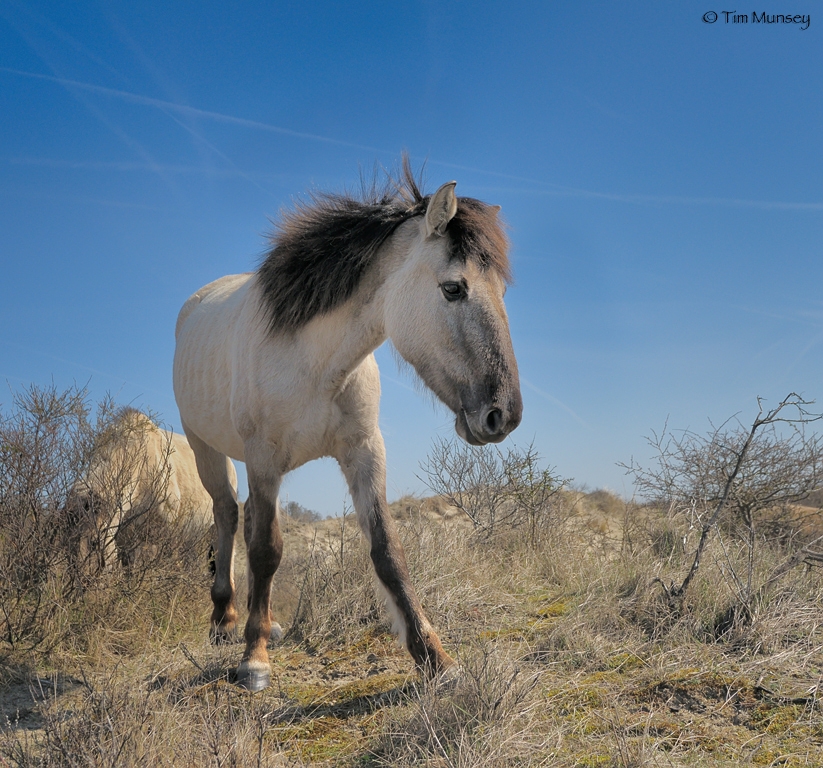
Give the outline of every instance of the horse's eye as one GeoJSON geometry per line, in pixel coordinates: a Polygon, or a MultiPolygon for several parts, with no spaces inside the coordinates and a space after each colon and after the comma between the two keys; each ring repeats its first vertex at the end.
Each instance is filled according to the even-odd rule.
{"type": "Polygon", "coordinates": [[[443,282],[440,287],[446,299],[450,301],[454,301],[463,298],[467,295],[466,288],[463,284],[456,282],[450,282],[443,282]]]}

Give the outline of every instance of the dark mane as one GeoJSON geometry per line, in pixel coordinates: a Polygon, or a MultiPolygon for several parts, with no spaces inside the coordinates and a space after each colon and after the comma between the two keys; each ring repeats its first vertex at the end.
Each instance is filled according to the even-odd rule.
{"type": "MultiPolygon", "coordinates": [[[[364,184],[360,195],[325,193],[311,194],[309,202],[299,202],[293,210],[282,212],[271,236],[271,248],[264,257],[256,274],[262,290],[269,327],[272,331],[297,330],[315,317],[333,310],[351,297],[383,244],[403,222],[425,213],[430,196],[423,196],[408,159],[404,154],[400,178],[388,176],[384,184],[364,184]]],[[[496,214],[498,209],[473,198],[458,198],[458,210],[446,229],[452,243],[452,257],[476,262],[484,269],[493,269],[509,282],[508,241],[496,214]]]]}

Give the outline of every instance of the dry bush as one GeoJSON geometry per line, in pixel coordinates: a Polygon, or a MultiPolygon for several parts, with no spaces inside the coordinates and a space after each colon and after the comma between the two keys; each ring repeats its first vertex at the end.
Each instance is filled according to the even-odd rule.
{"type": "Polygon", "coordinates": [[[808,498],[823,480],[823,441],[806,430],[809,424],[821,418],[807,411],[810,404],[792,393],[773,409],[764,412],[762,403],[750,429],[732,420],[702,435],[687,431],[678,436],[665,430],[649,440],[656,453],[656,466],[645,468],[633,463],[626,466],[640,494],[666,513],[666,522],[655,527],[664,535],[651,543],[671,564],[680,547],[691,562],[685,575],[671,580],[668,586],[662,575],[656,578],[674,615],[688,610],[687,593],[699,570],[705,580],[704,556],[712,557],[731,599],[715,618],[715,634],[720,637],[739,625],[750,626],[756,611],[791,570],[804,563],[811,566],[823,564],[823,551],[817,546],[823,537],[809,539],[787,525],[787,509],[808,498]]]}
{"type": "Polygon", "coordinates": [[[97,679],[82,677],[68,694],[73,706],[69,712],[60,707],[56,688],[50,692],[47,681],[39,681],[38,697],[44,700],[42,728],[34,733],[11,726],[0,732],[0,763],[18,768],[73,768],[77,766],[94,766],[98,768],[126,768],[163,765],[182,766],[260,767],[285,765],[278,751],[265,742],[272,728],[293,718],[289,711],[243,698],[227,684],[203,684],[207,679],[181,680],[174,684],[156,673],[136,684],[123,668],[116,668],[97,679]]]}
{"type": "Polygon", "coordinates": [[[42,390],[34,388],[14,395],[12,412],[3,414],[0,423],[0,641],[6,650],[31,649],[54,641],[49,624],[62,609],[62,604],[74,596],[77,580],[71,572],[71,560],[65,544],[69,535],[69,523],[62,511],[64,502],[73,484],[88,465],[92,451],[93,433],[85,391],[74,389],[59,394],[54,387],[42,390]]]}
{"type": "Polygon", "coordinates": [[[433,492],[464,513],[480,537],[489,538],[509,529],[521,528],[525,530],[532,545],[537,544],[539,536],[552,529],[558,522],[557,496],[569,480],[561,478],[553,468],[541,467],[541,458],[531,444],[526,449],[510,448],[505,453],[493,446],[473,447],[461,442],[440,439],[436,441],[421,468],[425,476],[421,478],[433,492]]]}
{"type": "Polygon", "coordinates": [[[412,690],[404,708],[386,722],[372,754],[373,764],[396,767],[427,765],[479,768],[485,766],[523,765],[546,758],[555,739],[546,727],[544,702],[538,688],[539,676],[533,669],[507,657],[486,641],[464,650],[459,659],[463,674],[452,687],[445,689],[421,683],[412,690]]]}
{"type": "Polygon", "coordinates": [[[300,590],[289,634],[311,647],[331,642],[349,643],[377,619],[379,604],[375,594],[373,570],[366,545],[352,516],[347,513],[320,529],[316,530],[308,549],[299,559],[290,564],[291,575],[300,579],[300,590]]]}
{"type": "MultiPolygon", "coordinates": [[[[312,649],[331,644],[348,645],[358,640],[365,631],[376,628],[387,633],[391,623],[378,589],[368,547],[352,515],[346,515],[319,523],[305,548],[301,549],[296,539],[286,542],[296,547],[284,555],[285,572],[278,569],[273,598],[276,619],[291,620],[289,636],[312,649]],[[287,611],[291,603],[295,605],[293,611],[287,611]],[[299,587],[296,601],[293,593],[299,587]]],[[[466,557],[463,528],[432,520],[407,500],[404,510],[405,519],[398,521],[398,529],[417,593],[431,621],[443,631],[448,631],[458,618],[477,610],[491,596],[478,591],[478,585],[484,581],[483,570],[489,566],[480,549],[466,557]]]]}
{"type": "MultiPolygon", "coordinates": [[[[193,524],[183,505],[176,519],[161,526],[153,519],[151,503],[141,510],[139,518],[132,517],[128,538],[129,564],[125,570],[101,555],[106,550],[113,551],[112,506],[106,504],[107,514],[90,504],[80,508],[70,503],[101,457],[110,458],[114,447],[134,440],[131,424],[109,399],[93,409],[84,389],[31,388],[15,395],[11,407],[0,419],[0,654],[16,654],[65,648],[87,653],[96,643],[101,630],[138,632],[168,613],[170,606],[187,604],[195,591],[205,590],[208,532],[193,524]]],[[[122,461],[107,461],[108,475],[97,477],[94,499],[110,498],[125,506],[126,479],[134,468],[128,451],[120,451],[122,461]]],[[[169,470],[161,465],[148,481],[154,499],[162,500],[169,470]]]]}
{"type": "Polygon", "coordinates": [[[314,523],[322,521],[324,518],[321,514],[313,510],[307,508],[295,501],[290,501],[280,506],[283,514],[287,516],[292,520],[302,523],[314,523]]]}

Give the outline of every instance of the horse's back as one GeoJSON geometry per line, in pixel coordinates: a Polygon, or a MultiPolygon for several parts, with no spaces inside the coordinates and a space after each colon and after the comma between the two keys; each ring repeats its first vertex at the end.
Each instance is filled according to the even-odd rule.
{"type": "MultiPolygon", "coordinates": [[[[121,553],[131,551],[140,546],[145,527],[187,521],[204,530],[212,524],[212,502],[198,476],[194,453],[185,437],[162,429],[143,413],[129,410],[112,426],[113,437],[96,452],[87,472],[75,482],[69,493],[66,506],[68,513],[76,519],[76,529],[73,533],[78,547],[90,551],[92,547],[102,548],[102,559],[108,561],[113,557],[115,544],[121,553]]],[[[235,489],[237,482],[233,465],[228,461],[229,478],[235,489]]]]}
{"type": "MultiPolygon", "coordinates": [[[[162,429],[143,416],[143,421],[139,426],[141,433],[138,439],[131,442],[129,450],[143,455],[132,455],[131,462],[135,473],[132,482],[135,492],[136,511],[141,514],[154,508],[161,521],[171,522],[181,514],[192,522],[206,526],[211,525],[211,499],[202,484],[197,471],[194,453],[185,436],[162,429]]],[[[230,477],[234,488],[237,484],[235,468],[229,463],[231,469],[230,477]]]]}

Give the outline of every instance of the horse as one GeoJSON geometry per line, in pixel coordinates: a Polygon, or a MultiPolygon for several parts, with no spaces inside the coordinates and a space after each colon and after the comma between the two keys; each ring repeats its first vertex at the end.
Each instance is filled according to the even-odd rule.
{"type": "Polygon", "coordinates": [[[424,195],[405,155],[400,174],[355,193],[317,193],[279,216],[269,248],[256,272],[222,277],[200,289],[185,302],[177,319],[174,364],[174,390],[184,430],[193,449],[202,483],[211,495],[217,533],[210,636],[215,643],[234,638],[238,618],[232,564],[239,505],[226,475],[226,456],[246,463],[250,493],[243,512],[249,583],[244,653],[236,670],[236,684],[254,692],[269,686],[271,674],[267,645],[273,619],[270,608],[271,580],[281,560],[283,543],[278,520],[278,493],[283,475],[313,459],[334,456],[347,481],[360,529],[367,540],[378,583],[397,634],[417,666],[429,677],[453,676],[455,661],[446,653],[411,584],[406,559],[387,505],[385,448],[378,424],[380,379],[373,351],[387,339],[427,386],[454,413],[456,434],[472,445],[501,442],[522,420],[522,398],[503,296],[511,278],[507,238],[496,206],[455,194],[456,181],[445,182],[433,195],[424,195]]]}
{"type": "MultiPolygon", "coordinates": [[[[66,512],[70,525],[70,552],[80,570],[102,571],[111,565],[116,556],[124,567],[130,568],[137,548],[153,526],[172,523],[184,514],[186,523],[207,530],[212,526],[212,501],[199,479],[192,450],[184,436],[160,428],[146,415],[132,408],[122,410],[100,434],[86,471],[71,485],[66,504],[66,512]]],[[[226,471],[229,484],[236,489],[237,479],[233,464],[227,462],[226,471]]]]}

